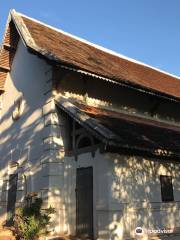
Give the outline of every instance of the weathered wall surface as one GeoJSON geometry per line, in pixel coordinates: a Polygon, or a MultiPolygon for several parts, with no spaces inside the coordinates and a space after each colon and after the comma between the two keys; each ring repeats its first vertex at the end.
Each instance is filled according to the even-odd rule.
{"type": "MultiPolygon", "coordinates": [[[[179,220],[180,214],[180,165],[172,162],[171,163],[139,157],[126,156],[118,154],[100,154],[98,150],[93,159],[91,153],[85,153],[78,156],[77,163],[73,157],[64,157],[64,205],[64,230],[70,234],[75,234],[76,218],[76,198],[75,194],[76,182],[76,169],[80,167],[86,167],[93,166],[94,215],[94,228],[95,236],[99,239],[124,239],[125,236],[130,237],[134,236],[135,227],[142,227],[149,230],[180,228],[179,220]],[[171,203],[162,203],[161,196],[160,175],[169,175],[173,177],[174,199],[175,201],[171,203]]],[[[131,114],[139,114],[144,117],[157,119],[173,123],[174,119],[178,125],[179,120],[178,105],[164,101],[157,103],[158,100],[141,93],[136,93],[128,89],[107,83],[98,79],[95,79],[75,73],[64,71],[61,75],[61,80],[57,88],[57,93],[62,95],[72,100],[77,100],[88,105],[110,109],[118,111],[124,111],[131,114]],[[151,117],[151,112],[155,111],[155,115],[151,117]]]]}
{"type": "Polygon", "coordinates": [[[176,163],[165,163],[137,157],[133,157],[107,153],[108,154],[102,154],[97,151],[95,156],[93,159],[90,153],[81,154],[76,162],[71,158],[65,158],[65,172],[64,185],[66,213],[65,220],[68,233],[75,234],[76,215],[76,200],[75,196],[76,168],[92,166],[94,178],[93,182],[94,204],[94,226],[95,236],[99,239],[125,239],[125,237],[134,237],[134,232],[136,227],[142,227],[145,229],[153,230],[162,229],[172,229],[180,227],[179,221],[180,213],[180,165],[176,163]],[[173,176],[174,199],[175,201],[171,203],[162,203],[161,198],[160,174],[173,176]]]}
{"type": "MultiPolygon", "coordinates": [[[[75,234],[76,219],[76,201],[75,197],[76,177],[76,169],[79,167],[86,167],[93,166],[94,212],[94,224],[95,236],[101,239],[106,239],[119,237],[133,233],[136,226],[148,228],[164,227],[169,228],[178,227],[180,192],[180,178],[179,173],[180,168],[178,164],[170,163],[162,163],[144,159],[118,155],[114,154],[100,154],[98,150],[93,159],[91,153],[85,153],[78,156],[78,162],[74,161],[74,157],[68,157],[64,156],[64,147],[66,139],[66,120],[62,114],[58,117],[52,95],[52,69],[45,61],[29,53],[20,41],[13,64],[11,73],[7,79],[4,93],[2,99],[0,129],[1,133],[0,138],[0,154],[1,158],[0,165],[0,216],[1,223],[6,217],[6,212],[8,184],[9,175],[18,171],[19,176],[18,181],[17,204],[21,202],[25,192],[25,184],[23,175],[25,174],[27,178],[27,192],[38,192],[44,201],[45,207],[50,205],[56,208],[56,212],[51,227],[56,232],[65,232],[71,234],[75,234]],[[171,203],[161,203],[161,197],[159,177],[160,174],[173,175],[173,181],[175,202],[171,203]],[[17,120],[12,120],[12,115],[15,106],[14,103],[19,96],[22,91],[25,105],[24,111],[21,117],[17,120]],[[9,163],[12,161],[18,163],[18,166],[12,168],[9,163]]],[[[119,92],[113,95],[114,91],[114,86],[110,90],[107,86],[106,91],[99,91],[99,99],[97,99],[95,86],[101,89],[102,85],[99,83],[85,82],[88,86],[81,85],[81,78],[79,84],[68,76],[69,81],[65,82],[61,82],[61,93],[68,97],[81,100],[89,104],[105,107],[118,109],[118,104],[119,92]],[[109,96],[112,95],[113,99],[109,96]]],[[[139,101],[142,103],[147,106],[145,101],[139,101]]],[[[172,114],[176,113],[177,108],[172,114]]],[[[150,107],[149,100],[147,100],[150,107]]]]}
{"type": "Polygon", "coordinates": [[[1,185],[0,202],[0,214],[2,222],[6,217],[6,209],[8,193],[8,183],[9,175],[18,171],[17,204],[21,202],[25,192],[25,180],[23,174],[25,174],[27,179],[27,192],[36,192],[41,193],[44,187],[48,188],[48,181],[42,174],[42,160],[45,151],[44,140],[49,133],[46,128],[44,121],[46,113],[42,110],[47,107],[52,98],[49,93],[52,76],[51,67],[43,60],[29,53],[21,41],[19,41],[18,48],[13,63],[11,73],[8,75],[5,86],[5,92],[2,97],[0,128],[1,133],[0,138],[0,154],[1,158],[0,165],[0,181],[1,185]],[[15,108],[15,102],[21,94],[23,92],[24,111],[18,120],[13,120],[12,115],[15,108]],[[14,167],[9,166],[11,161],[18,163],[18,166],[14,167]]]}
{"type": "Polygon", "coordinates": [[[144,117],[157,119],[161,120],[174,122],[179,124],[180,120],[179,109],[179,104],[177,103],[158,99],[155,97],[142,92],[135,91],[131,89],[115,84],[81,74],[70,71],[60,70],[59,76],[61,76],[61,80],[58,85],[57,89],[60,93],[69,98],[74,99],[78,99],[86,104],[91,105],[97,107],[107,108],[113,110],[120,111],[124,111],[130,114],[137,114],[144,117]]]}
{"type": "Polygon", "coordinates": [[[179,221],[178,221],[180,214],[179,202],[180,198],[180,165],[176,163],[168,163],[157,161],[153,161],[138,157],[121,156],[113,154],[110,154],[105,157],[112,160],[110,162],[110,168],[111,174],[109,179],[110,181],[110,197],[109,201],[110,207],[109,218],[112,223],[111,227],[116,233],[116,226],[122,226],[125,234],[129,232],[130,228],[132,235],[135,227],[143,227],[146,229],[154,230],[168,228],[172,229],[180,227],[179,221]],[[160,175],[167,175],[172,176],[173,180],[174,196],[174,202],[170,203],[162,203],[161,196],[160,175]]]}

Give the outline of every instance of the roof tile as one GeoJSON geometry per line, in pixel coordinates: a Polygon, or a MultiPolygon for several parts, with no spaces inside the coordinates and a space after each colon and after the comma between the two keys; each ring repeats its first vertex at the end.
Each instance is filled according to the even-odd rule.
{"type": "Polygon", "coordinates": [[[155,69],[139,63],[109,53],[77,39],[40,23],[30,19],[22,16],[24,22],[27,28],[33,39],[39,48],[44,50],[57,58],[61,62],[74,66],[78,68],[110,78],[120,82],[126,81],[129,84],[135,85],[165,94],[173,96],[179,99],[180,95],[180,79],[172,75],[159,71],[155,69]]]}

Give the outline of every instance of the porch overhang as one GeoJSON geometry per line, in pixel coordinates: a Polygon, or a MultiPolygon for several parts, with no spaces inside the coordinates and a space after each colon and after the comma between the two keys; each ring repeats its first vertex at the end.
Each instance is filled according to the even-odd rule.
{"type": "Polygon", "coordinates": [[[61,96],[55,98],[56,105],[68,114],[68,115],[76,121],[93,135],[106,145],[108,149],[114,149],[115,152],[123,151],[140,155],[146,155],[157,158],[164,158],[174,160],[180,159],[180,128],[166,123],[162,123],[154,120],[150,120],[126,114],[108,110],[104,109],[87,106],[83,104],[76,102],[72,102],[65,98],[61,96]]]}

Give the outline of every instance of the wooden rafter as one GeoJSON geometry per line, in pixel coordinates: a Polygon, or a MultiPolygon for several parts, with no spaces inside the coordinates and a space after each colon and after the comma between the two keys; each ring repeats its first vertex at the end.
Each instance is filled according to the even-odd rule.
{"type": "Polygon", "coordinates": [[[10,45],[11,44],[3,44],[3,48],[10,51],[15,51],[17,49],[15,47],[10,45]]]}
{"type": "Polygon", "coordinates": [[[0,64],[0,71],[5,72],[9,72],[10,70],[10,68],[5,66],[1,66],[0,64]]]}

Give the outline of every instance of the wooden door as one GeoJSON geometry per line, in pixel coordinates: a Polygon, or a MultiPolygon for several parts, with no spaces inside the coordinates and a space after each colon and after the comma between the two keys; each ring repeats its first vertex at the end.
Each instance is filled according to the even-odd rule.
{"type": "Polygon", "coordinates": [[[83,238],[92,239],[93,239],[93,170],[92,166],[87,168],[78,168],[77,170],[76,185],[76,230],[77,236],[79,236],[83,238]]]}
{"type": "Polygon", "coordinates": [[[13,224],[13,219],[15,212],[16,195],[17,190],[17,186],[18,174],[13,174],[9,176],[9,187],[8,194],[7,211],[7,225],[10,226],[13,224]]]}

